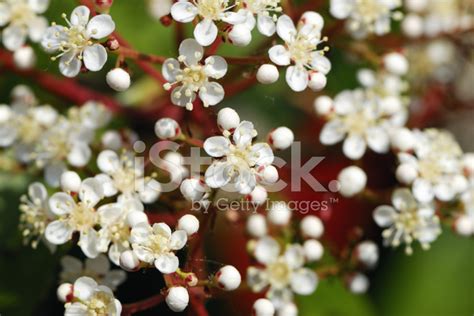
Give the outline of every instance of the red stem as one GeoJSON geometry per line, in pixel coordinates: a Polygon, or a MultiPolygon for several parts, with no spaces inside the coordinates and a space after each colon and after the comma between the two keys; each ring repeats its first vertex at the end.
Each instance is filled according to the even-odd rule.
{"type": "Polygon", "coordinates": [[[165,298],[163,294],[159,293],[149,298],[133,303],[128,304],[124,304],[122,307],[122,315],[125,316],[131,315],[137,312],[146,310],[158,305],[163,302],[165,298]]]}

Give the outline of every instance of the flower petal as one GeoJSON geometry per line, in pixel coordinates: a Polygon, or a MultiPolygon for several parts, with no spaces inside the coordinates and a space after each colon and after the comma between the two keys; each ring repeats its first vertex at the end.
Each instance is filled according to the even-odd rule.
{"type": "Polygon", "coordinates": [[[280,247],[277,241],[271,237],[263,237],[256,242],[254,250],[254,256],[260,263],[265,264],[269,264],[275,261],[278,257],[280,253],[280,247]]]}
{"type": "Polygon", "coordinates": [[[336,119],[336,120],[329,121],[329,122],[325,124],[321,131],[320,136],[320,142],[324,145],[332,145],[337,143],[341,141],[344,137],[346,133],[346,128],[344,124],[341,120],[336,119]]]}
{"type": "Polygon", "coordinates": [[[196,40],[200,45],[204,46],[208,46],[212,44],[215,40],[217,36],[218,32],[218,29],[214,22],[210,19],[205,19],[203,20],[197,24],[194,30],[194,36],[196,40]]]}
{"type": "Polygon", "coordinates": [[[293,268],[294,269],[299,268],[303,266],[305,262],[305,254],[304,250],[302,246],[297,244],[295,244],[287,247],[284,254],[285,260],[289,267],[293,268]]]}
{"type": "Polygon", "coordinates": [[[187,233],[183,230],[178,230],[174,232],[173,232],[171,236],[169,245],[172,250],[179,250],[183,248],[186,244],[187,240],[187,233]]]}
{"type": "Polygon", "coordinates": [[[231,167],[228,163],[224,162],[215,162],[210,165],[205,174],[205,181],[208,186],[212,188],[220,188],[226,185],[231,179],[228,172],[231,167]]]}
{"type": "Polygon", "coordinates": [[[172,233],[171,230],[171,229],[167,224],[163,223],[156,223],[152,226],[154,234],[162,236],[166,238],[171,238],[172,233]]]}
{"type": "Polygon", "coordinates": [[[28,188],[28,194],[31,199],[34,203],[38,203],[38,202],[42,203],[47,200],[48,196],[47,191],[45,187],[42,183],[38,182],[33,182],[28,188]]]}
{"type": "Polygon", "coordinates": [[[176,81],[176,76],[180,74],[182,72],[180,68],[180,64],[179,61],[173,58],[169,58],[164,61],[162,69],[162,73],[164,77],[168,82],[172,82],[176,81]]]}
{"type": "Polygon", "coordinates": [[[226,61],[223,57],[219,56],[210,56],[205,59],[205,69],[206,75],[215,79],[219,79],[221,78],[226,74],[228,66],[226,61]]]}
{"type": "Polygon", "coordinates": [[[308,79],[308,74],[306,69],[295,66],[291,66],[287,68],[286,73],[286,81],[290,88],[294,91],[299,92],[305,90],[308,85],[309,77],[308,79]]]}
{"type": "Polygon", "coordinates": [[[106,14],[101,14],[95,16],[91,19],[87,25],[87,32],[92,38],[96,39],[100,39],[106,37],[112,33],[115,29],[115,24],[110,15],[106,14]]]}
{"type": "Polygon", "coordinates": [[[290,54],[288,50],[282,45],[275,45],[270,48],[268,52],[270,58],[272,62],[278,65],[282,66],[286,66],[290,64],[290,54]]]}
{"type": "Polygon", "coordinates": [[[177,21],[182,23],[186,23],[190,22],[195,18],[198,13],[198,9],[190,2],[186,1],[179,1],[175,3],[174,3],[172,7],[171,8],[171,14],[173,19],[177,21]]]}
{"type": "Polygon", "coordinates": [[[120,159],[117,153],[111,150],[103,150],[99,155],[97,159],[97,165],[101,171],[108,174],[112,174],[117,171],[120,167],[120,159]]]}
{"type": "Polygon", "coordinates": [[[107,54],[106,50],[102,45],[98,44],[94,44],[94,45],[86,47],[83,53],[83,58],[85,67],[91,71],[98,71],[102,69],[105,64],[107,60],[107,54]]]}
{"type": "Polygon", "coordinates": [[[200,89],[199,94],[200,99],[203,101],[205,107],[208,106],[212,106],[217,104],[223,100],[225,93],[223,88],[219,83],[215,82],[208,82],[200,89]]]}
{"type": "Polygon", "coordinates": [[[315,70],[319,71],[325,75],[327,75],[331,69],[332,66],[330,61],[329,60],[329,59],[324,56],[323,56],[318,52],[316,52],[312,54],[311,67],[315,70]]]}
{"type": "Polygon", "coordinates": [[[50,1],[48,0],[28,0],[28,5],[35,13],[40,14],[44,13],[48,7],[50,1]]]}
{"type": "Polygon", "coordinates": [[[354,2],[345,0],[331,0],[330,5],[330,11],[331,15],[338,19],[344,19],[348,17],[354,8],[354,2]]]}
{"type": "Polygon", "coordinates": [[[74,200],[69,194],[62,192],[58,192],[54,194],[53,194],[49,200],[49,207],[52,212],[57,215],[65,215],[71,213],[72,211],[76,206],[76,204],[74,200]]]}
{"type": "Polygon", "coordinates": [[[51,244],[58,245],[63,244],[70,240],[72,236],[73,231],[69,225],[65,221],[57,220],[52,222],[46,227],[45,232],[45,237],[51,244]]]}
{"type": "Polygon", "coordinates": [[[257,133],[252,122],[246,121],[242,121],[239,125],[235,130],[233,136],[233,140],[235,144],[239,147],[243,148],[246,147],[252,143],[252,139],[257,136],[257,133]]]}
{"type": "Polygon", "coordinates": [[[89,20],[90,12],[90,11],[86,6],[82,5],[77,7],[72,11],[70,18],[70,21],[72,25],[79,26],[84,26],[84,28],[89,20]]]}
{"type": "Polygon", "coordinates": [[[366,148],[366,143],[363,137],[362,137],[358,135],[351,135],[344,141],[343,146],[343,151],[344,155],[350,159],[355,160],[359,159],[364,155],[366,148]]]}
{"type": "Polygon", "coordinates": [[[296,34],[297,32],[294,24],[290,17],[287,15],[283,15],[278,18],[278,19],[276,27],[277,34],[286,42],[291,42],[291,41],[296,34]]]}
{"type": "Polygon", "coordinates": [[[214,136],[206,139],[203,145],[203,147],[207,154],[211,156],[212,157],[222,157],[228,154],[230,150],[230,146],[231,144],[228,138],[221,136],[214,136]]]}
{"type": "Polygon", "coordinates": [[[25,29],[19,26],[15,25],[11,25],[9,26],[3,30],[2,35],[2,40],[5,47],[11,51],[14,51],[18,49],[22,46],[23,46],[26,40],[26,34],[27,36],[25,29]]]}
{"type": "Polygon", "coordinates": [[[0,26],[4,26],[5,25],[10,21],[11,15],[10,6],[7,4],[2,2],[1,4],[0,2],[0,26]]]}
{"type": "Polygon", "coordinates": [[[366,130],[366,138],[368,147],[374,151],[374,152],[381,153],[387,153],[390,147],[390,139],[388,134],[383,128],[379,127],[372,127],[366,130]]]}
{"type": "Polygon", "coordinates": [[[98,242],[99,238],[97,230],[96,232],[93,228],[91,228],[87,231],[83,232],[81,232],[80,238],[78,244],[80,247],[83,253],[89,258],[94,258],[98,256],[100,252],[98,248],[99,243],[98,242]]]}
{"type": "Polygon", "coordinates": [[[86,205],[90,207],[94,207],[104,196],[104,195],[101,183],[97,180],[93,178],[86,178],[81,184],[79,192],[79,197],[82,202],[86,203],[86,205]]]}
{"type": "Polygon", "coordinates": [[[157,258],[154,263],[156,268],[161,272],[165,274],[169,274],[174,272],[178,269],[179,265],[179,259],[173,253],[170,253],[161,255],[157,258]]]}
{"type": "Polygon", "coordinates": [[[56,188],[59,187],[60,183],[60,179],[63,172],[67,171],[66,166],[61,162],[54,162],[52,163],[47,165],[45,169],[44,170],[44,176],[47,184],[51,186],[56,188]]]}
{"type": "Polygon", "coordinates": [[[48,27],[48,22],[46,18],[42,17],[37,17],[32,19],[32,20],[28,22],[29,26],[28,31],[30,39],[34,42],[39,42],[42,38],[45,32],[48,27]]]}
{"type": "Polygon", "coordinates": [[[268,37],[272,36],[275,33],[276,29],[276,25],[272,18],[272,17],[263,14],[259,14],[257,18],[257,27],[260,33],[268,37]]]}
{"type": "Polygon", "coordinates": [[[72,50],[71,52],[67,53],[60,58],[59,65],[59,69],[61,73],[62,74],[66,77],[70,78],[74,77],[78,75],[81,69],[82,64],[81,59],[80,61],[72,50]]]}
{"type": "Polygon", "coordinates": [[[63,27],[59,25],[55,25],[46,29],[46,30],[42,37],[41,42],[42,47],[48,52],[50,53],[59,50],[61,43],[62,42],[67,40],[67,33],[64,31],[64,27],[63,27]]]}
{"type": "Polygon", "coordinates": [[[254,165],[261,166],[266,166],[272,164],[274,159],[274,155],[272,150],[270,146],[266,143],[255,143],[251,148],[251,155],[250,160],[254,165]]]}
{"type": "Polygon", "coordinates": [[[386,205],[381,205],[374,210],[373,215],[374,220],[377,224],[378,226],[383,227],[388,227],[393,224],[394,220],[396,216],[396,211],[392,206],[386,205]]]}
{"type": "Polygon", "coordinates": [[[433,200],[434,196],[434,191],[433,187],[430,182],[424,179],[416,179],[413,183],[412,188],[413,194],[416,199],[420,202],[425,203],[430,202],[433,200]]]}
{"type": "Polygon", "coordinates": [[[204,52],[203,48],[196,40],[192,39],[186,39],[181,42],[181,43],[179,47],[179,52],[180,56],[184,56],[185,57],[184,62],[188,66],[197,64],[202,58],[204,52]]]}
{"type": "Polygon", "coordinates": [[[67,159],[70,165],[74,167],[82,167],[86,165],[89,161],[92,154],[91,150],[88,144],[85,143],[81,141],[77,141],[79,142],[74,143],[71,148],[67,156],[67,159]]]}
{"type": "Polygon", "coordinates": [[[315,272],[311,271],[311,270],[306,268],[302,268],[294,272],[291,277],[291,287],[293,291],[297,294],[302,295],[310,295],[315,291],[318,284],[318,278],[315,272]]]}
{"type": "Polygon", "coordinates": [[[93,279],[89,277],[81,277],[75,281],[73,286],[74,292],[74,297],[76,297],[80,299],[85,301],[89,299],[94,293],[98,285],[96,281],[93,279]]]}

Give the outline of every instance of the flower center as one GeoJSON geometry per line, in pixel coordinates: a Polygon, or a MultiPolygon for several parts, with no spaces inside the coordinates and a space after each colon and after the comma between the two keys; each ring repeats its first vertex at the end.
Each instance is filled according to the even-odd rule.
{"type": "Polygon", "coordinates": [[[123,168],[119,168],[112,176],[114,183],[115,186],[120,192],[125,193],[129,193],[134,191],[135,189],[135,176],[136,178],[135,170],[132,168],[125,167],[123,168]]]}
{"type": "Polygon", "coordinates": [[[146,246],[153,254],[158,255],[169,252],[168,243],[168,238],[162,235],[158,234],[153,234],[151,235],[150,235],[147,241],[146,246]]]}
{"type": "Polygon", "coordinates": [[[197,8],[200,16],[201,16],[207,19],[216,20],[220,20],[221,16],[221,15],[226,9],[228,4],[228,0],[198,0],[194,3],[197,8]]]}
{"type": "Polygon", "coordinates": [[[32,20],[36,15],[31,9],[29,5],[25,3],[22,3],[22,1],[18,1],[21,3],[17,3],[12,6],[11,11],[11,16],[10,18],[11,24],[26,27],[32,20]]]}
{"type": "Polygon", "coordinates": [[[94,209],[89,207],[80,201],[69,215],[69,225],[75,229],[76,231],[85,232],[91,228],[96,224],[96,220],[97,214],[94,209]]]}
{"type": "MultiPolygon", "coordinates": [[[[282,12],[282,8],[278,5],[280,5],[280,0],[247,0],[243,2],[243,4],[244,8],[248,10],[254,14],[264,14],[262,15],[270,16],[270,11],[277,12],[282,12]]],[[[276,15],[272,17],[276,20],[276,15]]]]}
{"type": "Polygon", "coordinates": [[[389,8],[380,1],[376,0],[357,0],[355,8],[355,15],[359,17],[365,25],[372,25],[376,21],[383,16],[389,14],[389,8]]]}
{"type": "Polygon", "coordinates": [[[352,135],[363,135],[367,129],[373,122],[365,115],[363,111],[358,111],[358,112],[345,116],[344,119],[345,124],[348,130],[348,133],[352,135]]]}
{"type": "Polygon", "coordinates": [[[317,46],[310,38],[304,35],[298,34],[294,41],[288,44],[288,49],[290,53],[292,61],[298,66],[304,67],[305,66],[309,67],[312,59],[312,52],[316,50],[317,46]]]}
{"type": "Polygon", "coordinates": [[[271,285],[279,288],[284,287],[288,284],[291,276],[291,270],[290,268],[284,260],[285,259],[280,259],[276,262],[271,264],[267,267],[267,270],[269,281],[271,285]]]}
{"type": "Polygon", "coordinates": [[[435,182],[443,173],[442,169],[440,165],[437,160],[433,159],[425,159],[420,161],[419,162],[418,167],[421,177],[431,182],[435,182]]]}
{"type": "Polygon", "coordinates": [[[110,307],[113,303],[113,299],[111,295],[104,292],[98,292],[93,295],[93,296],[86,304],[88,308],[88,315],[94,316],[104,315],[108,315],[110,314],[109,305],[110,307]]]}

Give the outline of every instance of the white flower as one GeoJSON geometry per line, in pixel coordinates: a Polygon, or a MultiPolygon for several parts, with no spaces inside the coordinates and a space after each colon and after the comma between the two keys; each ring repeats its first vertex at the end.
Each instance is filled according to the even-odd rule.
{"type": "Polygon", "coordinates": [[[45,236],[47,240],[53,244],[59,245],[65,243],[71,239],[74,232],[79,232],[80,236],[78,244],[86,256],[90,258],[96,257],[99,253],[97,248],[98,234],[94,228],[98,223],[98,216],[95,207],[103,197],[103,192],[102,187],[98,181],[92,178],[88,178],[83,181],[78,195],[80,201],[76,202],[72,196],[63,192],[54,193],[49,200],[49,206],[51,211],[58,216],[58,219],[48,224],[45,231],[45,236]]]}
{"type": "Polygon", "coordinates": [[[138,259],[149,264],[154,264],[159,271],[165,274],[173,273],[178,269],[179,263],[178,257],[174,253],[174,251],[182,249],[185,245],[187,241],[187,235],[185,231],[181,230],[177,230],[172,233],[170,227],[164,223],[156,223],[151,226],[149,224],[141,223],[132,228],[130,240],[132,244],[132,248],[138,259]]]}
{"type": "Polygon", "coordinates": [[[84,263],[80,260],[71,256],[65,256],[61,258],[61,262],[62,270],[60,274],[60,282],[63,283],[67,282],[72,283],[82,276],[87,276],[93,279],[101,285],[104,285],[115,291],[117,287],[125,281],[126,277],[126,273],[120,269],[110,270],[110,264],[106,256],[102,254],[93,259],[87,258],[84,263]]]}
{"type": "Polygon", "coordinates": [[[318,50],[317,46],[328,39],[325,38],[321,40],[321,32],[323,25],[319,25],[303,19],[299,22],[296,28],[290,17],[286,15],[283,15],[278,18],[276,30],[280,38],[284,40],[285,45],[275,45],[268,51],[271,61],[280,66],[288,66],[286,73],[286,80],[291,89],[295,91],[302,91],[306,89],[312,75],[318,72],[326,76],[331,68],[331,63],[323,54],[326,49],[318,50]]]}
{"type": "Polygon", "coordinates": [[[297,244],[287,245],[285,252],[280,254],[281,249],[277,241],[270,237],[263,237],[256,243],[254,256],[264,268],[249,267],[247,271],[247,282],[253,292],[260,292],[267,288],[266,297],[271,300],[274,306],[278,309],[286,303],[292,301],[293,293],[301,295],[310,295],[315,291],[318,283],[318,278],[315,272],[307,268],[303,267],[305,260],[304,251],[302,246],[297,244]]]}
{"type": "Polygon", "coordinates": [[[40,41],[42,36],[46,29],[48,23],[46,19],[39,15],[45,12],[49,4],[49,0],[5,0],[0,3],[0,27],[5,27],[2,32],[2,40],[5,47],[11,51],[15,51],[25,44],[27,37],[29,37],[31,41],[36,42],[40,41]]]}
{"type": "Polygon", "coordinates": [[[51,60],[54,60],[60,57],[59,66],[60,72],[67,77],[74,77],[80,72],[82,64],[90,71],[97,71],[101,70],[107,60],[107,50],[97,41],[108,36],[115,30],[115,24],[110,16],[106,14],[95,15],[89,22],[90,10],[85,6],[78,6],[72,12],[69,21],[64,13],[62,16],[67,23],[67,27],[54,24],[46,30],[41,43],[44,49],[50,53],[61,52],[51,60]]]}
{"type": "Polygon", "coordinates": [[[267,143],[258,143],[252,144],[252,140],[257,134],[252,123],[248,121],[242,121],[233,133],[231,138],[229,134],[224,132],[224,136],[214,136],[206,139],[203,146],[206,153],[212,157],[217,158],[206,171],[205,180],[208,186],[212,188],[221,188],[225,187],[228,192],[238,192],[241,194],[249,194],[255,187],[258,180],[257,174],[272,163],[274,158],[273,153],[270,147],[267,143]]]}
{"type": "Polygon", "coordinates": [[[109,315],[117,316],[121,314],[122,307],[120,302],[116,299],[114,297],[112,290],[106,286],[100,285],[90,277],[85,276],[75,280],[73,287],[73,297],[65,305],[65,316],[77,316],[100,315],[109,315]]]}
{"type": "Polygon", "coordinates": [[[230,10],[233,6],[229,5],[229,0],[197,0],[190,2],[191,1],[182,0],[182,1],[175,2],[171,8],[171,14],[174,20],[183,23],[187,23],[193,21],[198,15],[201,21],[195,25],[194,32],[194,37],[199,44],[203,46],[209,46],[214,42],[218,34],[218,28],[215,23],[218,22],[223,21],[230,24],[238,24],[245,21],[245,16],[244,12],[231,12],[230,10]]]}
{"type": "MultiPolygon", "coordinates": [[[[210,82],[208,78],[218,79],[222,78],[227,72],[227,63],[224,58],[217,56],[210,56],[205,59],[203,64],[200,62],[204,55],[203,49],[194,39],[186,39],[179,46],[179,55],[178,60],[171,58],[167,59],[164,63],[162,69],[163,76],[169,82],[164,85],[165,90],[169,90],[174,87],[171,93],[171,100],[173,104],[185,107],[191,111],[193,107],[193,102],[198,94],[205,107],[215,105],[224,99],[224,89],[218,82],[210,82]],[[182,70],[180,66],[181,62],[185,66],[182,70]]],[[[177,2],[175,5],[186,3],[188,2],[177,2]]]]}
{"type": "Polygon", "coordinates": [[[413,251],[411,245],[414,240],[418,241],[424,249],[428,249],[431,243],[437,238],[441,231],[439,220],[432,206],[419,204],[408,189],[396,189],[392,196],[392,206],[384,205],[377,207],[374,211],[373,216],[375,221],[380,227],[385,228],[382,234],[385,244],[394,247],[398,247],[401,243],[405,243],[405,252],[410,255],[413,251]]]}
{"type": "Polygon", "coordinates": [[[257,25],[258,31],[263,35],[267,36],[271,36],[275,33],[276,29],[275,21],[277,20],[277,13],[282,12],[282,8],[280,5],[280,0],[244,0],[242,2],[243,10],[246,14],[246,18],[245,25],[251,30],[257,25]]]}
{"type": "Polygon", "coordinates": [[[372,33],[379,35],[387,34],[390,30],[391,17],[399,19],[401,17],[399,12],[394,12],[392,11],[401,6],[401,0],[331,0],[330,5],[330,11],[333,16],[338,19],[348,19],[347,25],[352,35],[359,38],[364,37],[372,33]]]}

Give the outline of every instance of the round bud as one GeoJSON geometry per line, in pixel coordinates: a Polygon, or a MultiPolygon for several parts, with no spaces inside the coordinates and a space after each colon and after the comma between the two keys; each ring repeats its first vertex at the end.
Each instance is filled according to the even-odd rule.
{"type": "Polygon", "coordinates": [[[257,185],[251,193],[247,195],[248,200],[252,202],[253,204],[258,206],[264,204],[267,199],[268,196],[267,191],[263,186],[257,185]]]}
{"type": "Polygon", "coordinates": [[[217,121],[218,125],[221,130],[225,130],[232,131],[239,126],[240,122],[240,118],[238,114],[234,109],[227,107],[222,109],[218,112],[217,119],[217,121]]]}
{"type": "Polygon", "coordinates": [[[197,285],[199,280],[198,280],[197,276],[193,273],[188,273],[184,280],[188,286],[189,286],[193,287],[197,285]]]}
{"type": "Polygon", "coordinates": [[[404,34],[408,36],[408,37],[415,38],[422,36],[424,31],[424,19],[419,16],[415,14],[410,14],[406,15],[402,22],[401,27],[402,30],[404,34]]]}
{"type": "Polygon", "coordinates": [[[167,295],[165,299],[167,305],[172,311],[176,312],[180,312],[184,310],[188,305],[189,301],[189,294],[186,288],[179,286],[175,286],[170,288],[169,287],[167,295]]]}
{"type": "Polygon", "coordinates": [[[388,96],[386,97],[381,99],[379,105],[380,105],[380,109],[386,114],[391,115],[398,113],[399,113],[403,106],[400,97],[392,96],[388,96]]]}
{"type": "Polygon", "coordinates": [[[250,216],[249,216],[246,223],[246,229],[249,235],[257,238],[265,236],[267,233],[267,226],[265,216],[264,216],[260,214],[254,214],[250,216]]]}
{"type": "Polygon", "coordinates": [[[259,68],[257,72],[256,77],[259,82],[263,84],[271,84],[277,81],[279,77],[279,72],[276,66],[272,64],[264,64],[259,67],[259,68]]]}
{"type": "Polygon", "coordinates": [[[237,24],[232,26],[230,31],[228,34],[228,40],[229,38],[231,44],[241,47],[246,46],[250,43],[252,39],[252,35],[250,30],[246,25],[245,23],[240,23],[242,24],[237,24]]]}
{"type": "Polygon", "coordinates": [[[73,285],[69,283],[63,283],[57,288],[57,292],[56,293],[59,301],[65,303],[69,301],[73,298],[73,285]]]}
{"type": "Polygon", "coordinates": [[[397,150],[400,151],[404,152],[412,150],[414,148],[416,140],[414,136],[412,131],[407,128],[398,128],[390,135],[390,139],[392,147],[397,150]]]}
{"type": "Polygon", "coordinates": [[[324,253],[324,249],[321,243],[317,240],[313,239],[309,239],[304,242],[303,247],[306,259],[310,262],[315,261],[317,261],[321,259],[324,253]]]}
{"type": "Polygon", "coordinates": [[[270,300],[263,298],[259,298],[261,299],[256,300],[254,304],[253,305],[253,313],[257,316],[273,316],[275,313],[275,309],[273,305],[270,300]]]}
{"type": "Polygon", "coordinates": [[[263,170],[260,170],[260,174],[263,181],[264,182],[267,184],[273,184],[277,182],[279,178],[278,171],[273,165],[268,165],[270,166],[263,167],[263,170]]]}
{"type": "Polygon", "coordinates": [[[355,256],[356,260],[368,268],[372,268],[377,264],[379,257],[379,251],[377,245],[372,241],[363,241],[356,246],[355,251],[355,256]]]}
{"type": "Polygon", "coordinates": [[[313,215],[309,215],[304,217],[300,223],[300,229],[303,236],[312,238],[316,238],[316,239],[321,237],[324,231],[324,227],[322,221],[317,217],[313,215]]]}
{"type": "Polygon", "coordinates": [[[292,131],[288,128],[283,126],[284,127],[279,127],[272,131],[268,136],[268,141],[272,146],[274,148],[279,150],[283,150],[289,148],[292,144],[294,140],[294,135],[292,131]]]}
{"type": "Polygon", "coordinates": [[[130,86],[131,82],[130,76],[128,72],[121,68],[116,68],[109,71],[106,76],[106,81],[109,86],[110,87],[115,90],[120,92],[123,91],[127,90],[130,86]]]}
{"type": "Polygon", "coordinates": [[[303,24],[307,24],[312,25],[318,30],[321,30],[324,26],[324,21],[322,17],[319,13],[312,11],[307,11],[302,14],[300,20],[303,24]]]}
{"type": "Polygon", "coordinates": [[[104,148],[112,150],[117,151],[121,148],[123,144],[122,142],[122,138],[119,132],[111,130],[110,131],[106,131],[102,136],[101,141],[104,148]]]}
{"type": "Polygon", "coordinates": [[[181,134],[181,130],[178,123],[173,119],[169,118],[163,118],[158,120],[155,124],[155,128],[154,128],[156,136],[160,139],[165,140],[171,140],[176,138],[177,137],[181,134]]]}
{"type": "Polygon", "coordinates": [[[99,12],[100,11],[101,11],[109,9],[112,5],[113,4],[113,0],[94,0],[94,3],[99,12]]]}
{"type": "Polygon", "coordinates": [[[126,271],[133,272],[133,271],[137,271],[140,267],[140,261],[132,250],[127,250],[121,253],[119,263],[120,261],[120,267],[126,271]]]}
{"type": "Polygon", "coordinates": [[[139,211],[131,211],[127,216],[126,220],[129,227],[133,227],[141,223],[148,223],[148,218],[145,212],[139,211]]]}
{"type": "Polygon", "coordinates": [[[385,68],[390,72],[397,75],[404,75],[408,72],[409,66],[408,61],[405,56],[399,53],[395,52],[388,54],[384,56],[383,61],[385,68]]]}
{"type": "Polygon", "coordinates": [[[63,173],[62,174],[60,180],[61,189],[66,192],[79,192],[79,191],[81,184],[81,179],[79,175],[76,172],[72,171],[67,171],[63,173]]]}
{"type": "Polygon", "coordinates": [[[313,105],[315,110],[317,114],[321,116],[325,116],[329,114],[333,109],[333,99],[327,96],[320,96],[315,99],[313,105]]]}
{"type": "Polygon", "coordinates": [[[308,83],[308,87],[312,90],[315,91],[319,91],[321,90],[326,86],[327,82],[327,78],[323,73],[319,72],[312,72],[310,76],[310,79],[308,83]]]}
{"type": "Polygon", "coordinates": [[[35,66],[36,60],[36,56],[34,50],[29,46],[25,46],[16,50],[13,55],[13,60],[17,68],[24,70],[30,69],[35,66]]]}
{"type": "Polygon", "coordinates": [[[177,229],[182,230],[186,232],[188,236],[190,236],[196,233],[199,229],[199,225],[200,225],[199,221],[194,215],[188,214],[181,217],[178,222],[177,229]]]}
{"type": "Polygon", "coordinates": [[[277,316],[296,316],[298,315],[298,311],[297,307],[294,303],[290,302],[286,302],[288,303],[284,303],[281,307],[280,306],[277,312],[277,316]]]}
{"type": "Polygon", "coordinates": [[[206,186],[204,182],[203,182],[199,179],[194,178],[191,178],[183,180],[180,186],[180,190],[184,198],[189,201],[199,201],[203,198],[204,194],[206,191],[206,186]]]}
{"type": "Polygon", "coordinates": [[[367,181],[367,177],[364,171],[360,168],[356,166],[345,167],[338,175],[338,180],[340,184],[340,194],[345,197],[351,197],[361,192],[365,188],[367,181]]]}
{"type": "Polygon", "coordinates": [[[374,71],[370,69],[362,69],[357,72],[357,78],[360,83],[365,87],[372,87],[377,83],[377,79],[374,71]]]}
{"type": "Polygon", "coordinates": [[[11,106],[4,105],[0,105],[0,122],[3,123],[9,121],[13,115],[13,113],[10,107],[11,106]]]}
{"type": "Polygon", "coordinates": [[[366,292],[368,290],[369,286],[369,281],[367,277],[363,274],[359,273],[354,273],[349,279],[347,284],[350,291],[355,294],[362,294],[366,292]]]}
{"type": "Polygon", "coordinates": [[[273,202],[271,207],[267,215],[268,219],[272,224],[280,226],[284,226],[288,224],[292,215],[291,211],[288,207],[285,202],[273,202]]]}
{"type": "Polygon", "coordinates": [[[227,291],[232,291],[236,289],[240,286],[241,282],[241,276],[239,272],[235,267],[230,265],[227,265],[223,267],[216,273],[215,278],[217,284],[220,289],[227,291]]]}
{"type": "Polygon", "coordinates": [[[465,214],[460,216],[455,220],[454,225],[454,229],[456,233],[462,236],[468,237],[474,234],[474,216],[470,216],[467,214],[465,214]]]}
{"type": "Polygon", "coordinates": [[[406,163],[399,165],[396,170],[396,177],[399,182],[403,184],[409,185],[410,184],[416,179],[418,175],[418,171],[417,170],[413,165],[406,163]]]}
{"type": "Polygon", "coordinates": [[[469,182],[467,178],[465,176],[461,175],[457,174],[459,175],[455,175],[452,180],[451,185],[455,193],[461,193],[467,190],[469,186],[469,182]]]}
{"type": "Polygon", "coordinates": [[[173,1],[171,0],[150,0],[152,1],[148,1],[148,6],[149,10],[148,11],[151,15],[151,16],[157,20],[159,20],[166,16],[170,14],[173,1]]]}

